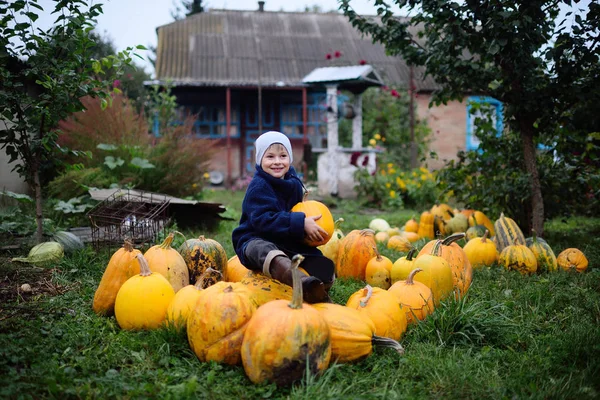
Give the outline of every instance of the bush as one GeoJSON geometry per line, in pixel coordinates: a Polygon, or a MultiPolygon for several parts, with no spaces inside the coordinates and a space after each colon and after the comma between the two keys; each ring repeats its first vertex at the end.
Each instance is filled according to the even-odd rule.
{"type": "Polygon", "coordinates": [[[166,123],[160,138],[153,138],[148,132],[149,124],[144,114],[137,113],[128,100],[120,95],[115,95],[112,104],[103,111],[98,100],[92,99],[83,99],[88,111],[74,114],[69,120],[61,122],[62,134],[59,139],[61,146],[88,152],[92,156],[83,160],[65,156],[65,162],[77,162],[84,167],[81,171],[67,171],[55,179],[50,186],[52,193],[61,198],[77,197],[86,186],[107,187],[113,185],[163,193],[175,196],[191,196],[200,194],[207,180],[207,171],[215,149],[215,141],[194,138],[193,134],[194,116],[189,116],[180,123],[166,123]]]}
{"type": "Polygon", "coordinates": [[[379,208],[412,208],[419,209],[428,208],[435,202],[441,199],[442,193],[437,187],[435,174],[423,167],[408,171],[399,170],[393,163],[379,164],[376,173],[372,175],[364,168],[357,170],[355,174],[358,184],[355,189],[358,195],[369,205],[379,208]]]}

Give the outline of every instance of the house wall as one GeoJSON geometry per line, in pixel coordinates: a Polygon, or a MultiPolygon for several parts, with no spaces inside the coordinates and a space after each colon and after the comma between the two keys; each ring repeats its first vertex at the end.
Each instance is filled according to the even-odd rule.
{"type": "Polygon", "coordinates": [[[427,158],[427,167],[432,170],[436,170],[442,168],[448,160],[456,160],[458,151],[466,149],[466,106],[465,102],[455,101],[449,102],[445,105],[435,106],[429,109],[429,103],[431,99],[431,95],[424,95],[420,94],[417,99],[417,113],[419,118],[427,120],[428,125],[431,130],[432,140],[430,144],[430,150],[437,153],[438,159],[427,158]]]}

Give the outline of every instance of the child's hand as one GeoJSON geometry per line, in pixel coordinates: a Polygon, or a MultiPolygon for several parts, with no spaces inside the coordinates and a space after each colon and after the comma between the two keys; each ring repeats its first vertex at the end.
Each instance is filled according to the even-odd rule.
{"type": "Polygon", "coordinates": [[[328,237],[328,233],[316,223],[316,220],[320,219],[321,215],[316,216],[310,216],[305,218],[304,225],[305,233],[307,238],[311,241],[318,242],[323,240],[323,238],[328,237]]]}

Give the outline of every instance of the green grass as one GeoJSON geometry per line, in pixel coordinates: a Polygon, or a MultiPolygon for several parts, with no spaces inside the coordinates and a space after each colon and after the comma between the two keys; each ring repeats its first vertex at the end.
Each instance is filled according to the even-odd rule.
{"type": "MultiPolygon", "coordinates": [[[[246,377],[242,367],[199,362],[190,349],[185,333],[164,329],[147,332],[122,332],[114,318],[96,317],[91,308],[93,295],[110,255],[108,251],[96,253],[89,248],[68,256],[57,269],[40,274],[14,274],[15,265],[0,258],[0,270],[14,279],[15,290],[24,278],[35,287],[43,280],[55,290],[14,298],[0,306],[0,398],[152,398],[171,399],[204,398],[376,399],[485,398],[558,398],[593,399],[600,395],[600,219],[574,217],[564,221],[548,221],[545,237],[557,254],[566,247],[578,247],[588,255],[590,266],[586,274],[562,272],[524,277],[497,267],[475,271],[473,283],[466,299],[445,301],[424,322],[409,328],[402,341],[407,353],[401,357],[389,349],[376,349],[373,355],[355,364],[333,365],[320,378],[309,377],[292,388],[278,388],[273,385],[254,385],[246,377]]],[[[335,218],[345,217],[344,231],[366,227],[373,217],[381,217],[398,226],[417,213],[411,210],[383,213],[362,209],[354,201],[329,201],[335,218]]],[[[230,234],[237,223],[243,193],[216,191],[208,194],[207,200],[221,202],[228,207],[226,214],[235,221],[222,221],[215,231],[183,231],[187,238],[203,234],[223,244],[229,256],[233,255],[230,234]]],[[[341,304],[364,283],[340,278],[332,288],[332,299],[341,304]]],[[[403,254],[381,247],[381,252],[394,260],[403,254]]]]}

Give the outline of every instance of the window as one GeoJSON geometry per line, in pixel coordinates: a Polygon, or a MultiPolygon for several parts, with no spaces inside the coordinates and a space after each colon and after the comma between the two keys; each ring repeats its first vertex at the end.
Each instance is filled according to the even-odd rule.
{"type": "Polygon", "coordinates": [[[503,107],[501,102],[491,97],[481,96],[472,96],[468,98],[467,106],[466,131],[466,150],[469,151],[478,149],[480,142],[476,135],[479,124],[485,124],[487,119],[499,136],[503,130],[503,107]]]}

